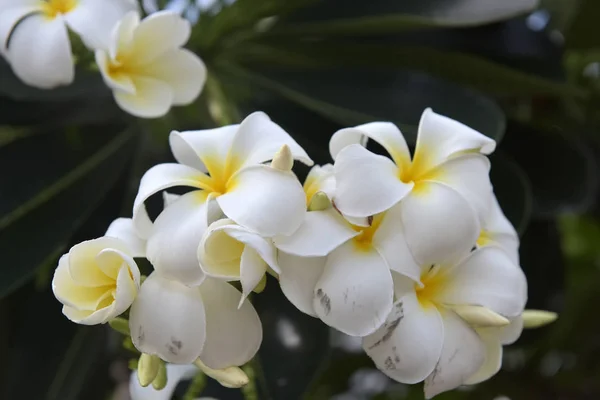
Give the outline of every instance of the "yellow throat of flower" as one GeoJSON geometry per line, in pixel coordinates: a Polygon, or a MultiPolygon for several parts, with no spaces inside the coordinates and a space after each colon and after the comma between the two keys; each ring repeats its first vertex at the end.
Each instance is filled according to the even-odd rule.
{"type": "Polygon", "coordinates": [[[369,218],[370,226],[366,227],[351,225],[352,229],[361,233],[353,239],[355,246],[360,250],[366,250],[370,249],[372,244],[373,238],[378,229],[382,222],[384,217],[384,213],[381,213],[369,218]]]}
{"type": "Polygon", "coordinates": [[[489,244],[493,241],[492,234],[489,232],[485,230],[481,230],[480,234],[476,242],[477,246],[481,247],[485,246],[489,244]]]}
{"type": "Polygon", "coordinates": [[[236,157],[229,155],[225,161],[223,162],[217,158],[208,157],[204,157],[203,161],[208,171],[209,176],[205,175],[198,179],[203,183],[203,185],[205,190],[218,196],[226,193],[232,190],[236,184],[236,180],[234,176],[240,166],[236,157]]]}
{"type": "Polygon", "coordinates": [[[433,265],[426,271],[421,274],[421,279],[422,286],[415,284],[415,291],[419,302],[422,307],[436,307],[436,302],[435,300],[447,284],[447,278],[444,273],[440,273],[440,266],[436,265],[433,265]]]}
{"type": "Polygon", "coordinates": [[[57,15],[61,14],[65,14],[73,10],[78,4],[78,0],[49,0],[45,1],[42,1],[42,8],[45,16],[51,19],[56,18],[57,15]]]}

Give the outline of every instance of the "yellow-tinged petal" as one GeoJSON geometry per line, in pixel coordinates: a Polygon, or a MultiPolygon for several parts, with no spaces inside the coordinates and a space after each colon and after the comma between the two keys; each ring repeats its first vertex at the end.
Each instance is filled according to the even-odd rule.
{"type": "Polygon", "coordinates": [[[542,327],[549,324],[553,322],[558,318],[558,314],[553,312],[541,310],[524,310],[522,314],[524,328],[528,329],[532,329],[542,327]]]}

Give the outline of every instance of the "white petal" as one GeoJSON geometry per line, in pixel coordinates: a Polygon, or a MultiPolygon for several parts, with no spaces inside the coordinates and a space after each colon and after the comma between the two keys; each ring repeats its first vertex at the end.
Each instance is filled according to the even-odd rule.
{"type": "Polygon", "coordinates": [[[22,18],[29,14],[41,11],[39,2],[35,0],[20,1],[9,5],[3,3],[2,7],[3,7],[2,13],[0,13],[0,54],[5,54],[7,42],[13,30],[22,18]]]}
{"type": "Polygon", "coordinates": [[[479,222],[473,209],[465,199],[457,192],[444,184],[428,182],[419,184],[400,204],[405,236],[412,254],[419,265],[423,266],[441,263],[454,262],[464,257],[474,246],[480,230],[479,222]]]}
{"type": "Polygon", "coordinates": [[[315,287],[325,268],[326,257],[302,257],[296,256],[280,251],[278,254],[278,263],[281,270],[279,277],[279,283],[284,294],[291,303],[302,312],[312,316],[317,316],[313,306],[313,299],[315,287]]]}
{"type": "Polygon", "coordinates": [[[318,316],[327,324],[351,336],[365,336],[371,334],[383,324],[393,305],[393,284],[390,270],[381,256],[375,250],[358,250],[353,243],[349,242],[339,247],[328,256],[323,274],[316,284],[313,305],[318,316]]]}
{"type": "Polygon", "coordinates": [[[245,245],[229,235],[221,228],[235,224],[229,219],[222,219],[212,223],[208,228],[202,238],[197,250],[197,256],[202,269],[206,275],[217,278],[228,280],[240,280],[240,270],[241,256],[244,250],[245,245]]]}
{"type": "Polygon", "coordinates": [[[336,160],[338,153],[345,147],[351,144],[361,144],[366,146],[367,142],[363,139],[367,138],[374,140],[385,149],[400,168],[407,168],[411,159],[407,144],[401,132],[394,123],[386,122],[373,122],[354,127],[340,130],[333,135],[329,143],[330,153],[333,159],[336,160]]]}
{"type": "Polygon", "coordinates": [[[169,139],[171,149],[175,158],[179,163],[184,164],[197,169],[203,172],[210,172],[212,177],[223,167],[221,164],[225,163],[233,139],[240,125],[230,125],[213,129],[181,132],[175,131],[171,132],[169,139]]]}
{"type": "Polygon", "coordinates": [[[181,195],[170,193],[166,191],[163,191],[163,208],[165,208],[172,204],[178,199],[182,196],[181,195]]]}
{"type": "MultiPolygon", "coordinates": [[[[499,246],[505,250],[515,264],[519,266],[519,238],[517,232],[513,226],[503,213],[496,197],[492,196],[490,209],[485,219],[483,220],[482,227],[491,242],[499,246]]],[[[486,242],[481,245],[487,244],[486,242]]]]}
{"type": "Polygon", "coordinates": [[[484,306],[506,317],[514,317],[522,313],[526,300],[526,279],[521,269],[512,263],[508,256],[500,249],[494,246],[488,246],[476,250],[458,265],[450,268],[446,271],[448,284],[444,285],[443,289],[436,295],[439,301],[448,304],[468,304],[484,306]]]}
{"type": "Polygon", "coordinates": [[[510,324],[506,326],[498,328],[478,328],[477,330],[480,334],[480,335],[484,334],[487,336],[494,337],[494,339],[503,345],[508,345],[512,344],[517,341],[521,334],[523,330],[523,319],[520,314],[518,317],[512,318],[510,324]]]}
{"type": "Polygon", "coordinates": [[[385,260],[390,269],[399,273],[416,281],[420,281],[421,267],[416,262],[408,246],[403,228],[401,215],[402,211],[402,204],[397,204],[386,212],[381,223],[373,237],[373,244],[385,260]]]}
{"type": "Polygon", "coordinates": [[[147,214],[144,203],[150,196],[160,191],[171,187],[184,186],[199,188],[205,187],[198,179],[203,175],[198,171],[185,165],[173,164],[159,164],[148,170],[141,179],[137,195],[134,201],[133,212],[133,220],[134,226],[139,237],[147,239],[151,233],[153,224],[147,214]]]}
{"type": "Polygon", "coordinates": [[[60,15],[53,19],[49,19],[42,15],[36,14],[23,19],[13,31],[11,36],[7,53],[7,57],[15,74],[26,84],[43,89],[50,89],[62,85],[69,85],[74,80],[74,67],[71,52],[71,47],[66,26],[60,15]]]}
{"type": "Polygon", "coordinates": [[[427,181],[439,182],[447,185],[462,195],[476,212],[479,219],[482,223],[490,212],[492,193],[492,188],[489,176],[490,163],[487,157],[477,154],[470,154],[457,157],[443,163],[430,173],[427,181]]]}
{"type": "MultiPolygon", "coordinates": [[[[110,272],[99,263],[97,257],[104,249],[112,249],[119,250],[126,254],[129,251],[127,245],[119,239],[108,237],[99,238],[82,242],[72,247],[69,252],[69,272],[72,279],[79,284],[91,287],[97,287],[114,284],[114,281],[118,272],[114,269],[110,272]]],[[[120,263],[115,266],[120,266],[120,263]]]]}
{"type": "Polygon", "coordinates": [[[167,376],[167,385],[161,390],[156,390],[150,385],[146,387],[142,387],[139,383],[136,370],[132,372],[129,382],[129,393],[132,400],[170,400],[172,397],[180,381],[193,378],[200,370],[193,365],[186,365],[166,364],[167,376]]]}
{"type": "Polygon", "coordinates": [[[426,378],[434,369],[440,357],[444,336],[444,330],[441,317],[435,307],[421,307],[413,291],[396,302],[392,311],[385,323],[379,330],[363,339],[363,347],[368,356],[372,358],[378,368],[387,375],[398,382],[411,384],[419,382],[426,378]]]}
{"type": "Polygon", "coordinates": [[[309,166],[313,165],[313,162],[302,148],[289,134],[262,112],[255,112],[244,119],[241,124],[232,144],[231,153],[238,161],[240,167],[262,163],[272,159],[274,155],[284,144],[288,145],[294,158],[309,166]]]}
{"type": "Polygon", "coordinates": [[[136,299],[131,307],[129,324],[133,343],[140,352],[158,356],[165,361],[180,364],[188,364],[193,362],[201,353],[206,338],[204,305],[198,288],[190,288],[182,284],[161,277],[157,273],[153,273],[144,282],[136,299]]]}
{"type": "Polygon", "coordinates": [[[105,236],[115,237],[125,242],[131,251],[129,254],[133,257],[146,257],[146,244],[144,240],[137,236],[134,228],[132,218],[117,218],[111,223],[106,232],[105,236]]]}
{"type": "Polygon", "coordinates": [[[498,340],[495,337],[486,335],[478,330],[481,339],[485,347],[485,358],[484,362],[478,370],[463,383],[469,385],[480,383],[487,380],[496,374],[500,370],[502,363],[502,357],[503,351],[502,346],[498,340]]]}
{"type": "Polygon", "coordinates": [[[154,61],[169,50],[181,47],[187,42],[191,33],[191,27],[189,22],[176,13],[169,11],[160,11],[150,15],[141,21],[133,33],[133,46],[130,61],[138,65],[143,65],[154,61]]]}
{"type": "Polygon", "coordinates": [[[71,11],[64,16],[69,28],[78,34],[81,38],[86,46],[92,49],[108,49],[112,30],[116,24],[126,14],[137,9],[137,5],[133,2],[125,0],[79,0],[77,6],[71,11]]]}
{"type": "Polygon", "coordinates": [[[479,370],[485,359],[485,346],[475,331],[464,322],[453,312],[447,310],[442,313],[442,317],[444,326],[444,342],[440,358],[435,368],[429,377],[425,381],[425,397],[429,399],[441,393],[455,388],[464,384],[466,380],[479,370]]]}
{"type": "Polygon", "coordinates": [[[267,269],[267,265],[258,252],[249,246],[245,246],[241,256],[240,265],[240,280],[243,291],[242,296],[239,301],[239,305],[241,306],[248,296],[265,276],[267,269]]]}
{"type": "Polygon", "coordinates": [[[115,74],[112,70],[112,63],[107,52],[103,50],[96,50],[95,55],[95,60],[99,70],[106,84],[109,88],[133,95],[136,93],[136,88],[133,80],[130,75],[122,73],[115,74]]]}
{"type": "Polygon", "coordinates": [[[238,310],[238,304],[241,294],[238,290],[229,284],[215,279],[207,278],[200,288],[206,311],[207,337],[200,358],[203,363],[214,369],[220,369],[232,366],[240,366],[252,359],[258,350],[262,341],[262,324],[251,302],[245,301],[238,310]]]}
{"type": "Polygon", "coordinates": [[[187,105],[194,101],[199,95],[206,81],[206,68],[203,62],[197,55],[186,49],[173,49],[160,56],[147,66],[143,67],[143,73],[155,79],[166,83],[171,87],[173,94],[173,105],[187,105]]]}
{"type": "Polygon", "coordinates": [[[173,90],[170,85],[157,79],[138,76],[130,76],[135,88],[135,93],[133,94],[119,90],[114,91],[114,98],[118,105],[125,111],[136,117],[147,118],[157,118],[163,116],[168,112],[172,105],[174,96],[173,90]]]}
{"type": "Polygon", "coordinates": [[[306,213],[302,224],[291,236],[284,236],[280,235],[273,238],[273,242],[278,249],[291,254],[306,257],[318,257],[325,256],[345,242],[359,234],[359,232],[355,231],[333,207],[323,211],[314,211],[306,213]]]}
{"type": "Polygon", "coordinates": [[[208,226],[209,211],[212,198],[207,198],[206,191],[192,191],[182,196],[163,211],[155,221],[153,230],[147,244],[147,257],[158,273],[167,278],[176,280],[189,286],[199,285],[205,277],[197,256],[197,250],[202,237],[208,226]]]}
{"type": "Polygon", "coordinates": [[[334,199],[336,207],[344,214],[354,217],[365,217],[385,211],[397,203],[409,193],[414,184],[406,184],[399,180],[397,167],[389,158],[374,154],[357,144],[346,146],[338,155],[334,166],[336,182],[336,194],[334,199]]]}
{"type": "Polygon", "coordinates": [[[80,285],[71,278],[69,270],[69,255],[65,254],[60,258],[58,266],[55,271],[52,283],[52,287],[55,297],[64,305],[82,310],[95,311],[99,298],[104,295],[106,291],[106,287],[90,287],[80,285]]]}
{"type": "Polygon", "coordinates": [[[263,165],[257,165],[245,168],[232,178],[233,182],[233,188],[225,194],[217,198],[219,205],[225,214],[237,223],[266,237],[271,237],[279,234],[290,235],[299,227],[303,220],[306,209],[304,192],[300,183],[293,173],[279,170],[263,165]]]}
{"type": "Polygon", "coordinates": [[[467,126],[450,118],[437,114],[428,108],[423,113],[419,124],[417,141],[415,152],[413,159],[413,168],[415,168],[421,173],[428,171],[452,157],[458,155],[468,153],[475,153],[488,154],[492,153],[495,149],[496,144],[494,140],[487,137],[467,126]]]}
{"type": "Polygon", "coordinates": [[[109,46],[110,59],[116,60],[118,56],[122,57],[126,55],[130,54],[133,44],[133,39],[134,33],[140,23],[140,15],[136,12],[129,12],[115,25],[112,31],[109,46]]]}

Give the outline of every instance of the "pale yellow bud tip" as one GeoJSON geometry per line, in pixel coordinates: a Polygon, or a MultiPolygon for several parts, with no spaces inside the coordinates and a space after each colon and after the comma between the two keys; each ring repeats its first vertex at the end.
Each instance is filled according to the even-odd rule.
{"type": "Polygon", "coordinates": [[[510,324],[510,321],[506,318],[485,307],[468,305],[461,305],[459,306],[451,306],[452,310],[456,312],[461,318],[471,325],[479,327],[502,327],[510,324]]]}
{"type": "Polygon", "coordinates": [[[290,149],[288,145],[283,145],[274,156],[271,163],[271,167],[284,171],[291,171],[294,162],[292,154],[290,149]]]}
{"type": "Polygon", "coordinates": [[[145,387],[152,383],[159,373],[160,365],[162,361],[156,356],[143,353],[140,357],[138,363],[137,375],[139,382],[142,387],[145,387]]]}
{"type": "Polygon", "coordinates": [[[165,388],[168,383],[166,366],[164,362],[160,362],[162,363],[159,363],[159,370],[157,375],[153,381],[152,380],[152,385],[155,390],[161,390],[165,388]]]}
{"type": "Polygon", "coordinates": [[[248,377],[240,368],[236,367],[230,367],[217,370],[207,367],[199,358],[193,363],[208,376],[214,379],[219,382],[223,386],[229,388],[239,388],[246,385],[249,381],[248,377]]]}
{"type": "Polygon", "coordinates": [[[558,314],[553,312],[541,310],[525,310],[522,314],[523,323],[523,327],[527,329],[539,328],[549,324],[553,322],[558,318],[558,314]]]}
{"type": "Polygon", "coordinates": [[[331,207],[332,205],[331,201],[327,195],[323,192],[318,192],[313,195],[310,201],[308,208],[309,211],[322,211],[327,209],[331,207]]]}

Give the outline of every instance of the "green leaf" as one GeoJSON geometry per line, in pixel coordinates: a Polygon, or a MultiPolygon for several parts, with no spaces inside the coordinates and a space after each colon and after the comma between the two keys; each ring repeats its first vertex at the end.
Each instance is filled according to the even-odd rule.
{"type": "Polygon", "coordinates": [[[116,130],[123,127],[111,126],[84,127],[82,132],[56,132],[22,139],[0,148],[0,169],[11,172],[0,175],[0,251],[5,256],[0,272],[0,296],[5,295],[19,286],[32,276],[38,267],[55,259],[69,242],[71,235],[98,205],[123,171],[131,156],[133,130],[126,130],[115,135],[116,130]]]}
{"type": "Polygon", "coordinates": [[[418,70],[458,83],[464,84],[480,90],[500,95],[546,95],[572,97],[584,97],[587,91],[578,87],[548,79],[500,64],[475,55],[453,51],[446,51],[432,48],[389,43],[375,44],[357,41],[323,40],[313,42],[282,40],[259,40],[255,42],[244,42],[225,53],[223,57],[248,63],[276,66],[299,67],[309,68],[361,66],[368,67],[406,68],[418,70]]]}
{"type": "Polygon", "coordinates": [[[538,0],[465,0],[459,1],[437,0],[404,0],[400,1],[380,0],[362,1],[334,0],[320,1],[316,6],[304,9],[298,18],[301,22],[283,25],[277,30],[277,34],[364,35],[389,33],[411,28],[423,27],[427,28],[440,27],[461,27],[482,25],[508,19],[531,11],[538,6],[538,0]]]}
{"type": "Polygon", "coordinates": [[[373,121],[387,120],[396,123],[404,133],[408,141],[414,143],[421,114],[427,107],[464,123],[492,138],[500,141],[505,128],[505,115],[495,102],[479,93],[422,73],[406,71],[366,70],[341,70],[284,72],[271,70],[261,74],[235,66],[229,65],[222,68],[238,78],[274,92],[319,114],[343,126],[350,126],[373,121]]]}
{"type": "Polygon", "coordinates": [[[581,212],[589,208],[595,200],[598,189],[598,170],[594,152],[598,152],[595,146],[577,133],[582,133],[582,128],[574,126],[568,128],[557,125],[549,127],[542,126],[536,127],[511,123],[508,128],[502,147],[503,151],[510,155],[526,174],[531,184],[533,199],[532,207],[533,215],[539,217],[550,217],[563,212],[581,212]]]}
{"type": "Polygon", "coordinates": [[[565,34],[565,47],[572,50],[583,50],[600,47],[600,27],[597,22],[600,16],[600,3],[596,0],[580,0],[579,5],[574,17],[570,23],[570,25],[565,34]]]}

